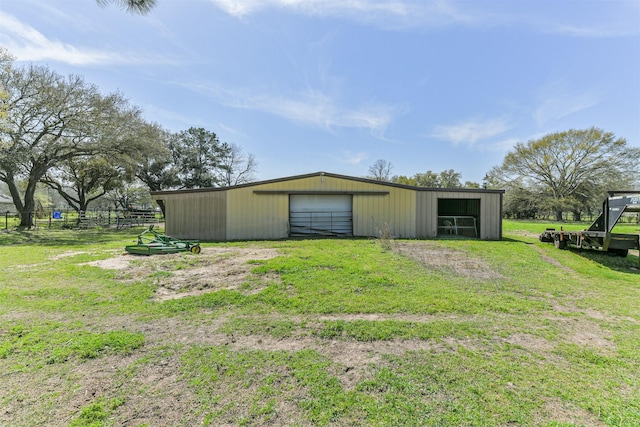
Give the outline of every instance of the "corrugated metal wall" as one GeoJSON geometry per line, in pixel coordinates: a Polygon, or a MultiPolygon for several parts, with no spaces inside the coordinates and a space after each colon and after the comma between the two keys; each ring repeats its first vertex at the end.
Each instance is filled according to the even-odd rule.
{"type": "Polygon", "coordinates": [[[166,200],[166,234],[181,238],[221,241],[228,240],[277,239],[289,237],[289,194],[313,194],[326,192],[332,194],[351,194],[353,198],[353,236],[377,236],[381,228],[387,228],[392,237],[399,238],[435,238],[438,232],[438,199],[480,199],[479,230],[481,239],[496,240],[501,238],[502,229],[501,209],[502,193],[422,190],[395,186],[337,176],[315,174],[242,186],[222,190],[155,193],[154,198],[166,200]]]}
{"type": "Polygon", "coordinates": [[[271,194],[265,195],[253,193],[256,189],[266,190],[267,185],[241,188],[229,190],[227,208],[227,240],[278,239],[288,237],[288,194],[271,194]]]}
{"type": "MultiPolygon", "coordinates": [[[[479,225],[480,239],[491,240],[500,240],[502,230],[501,225],[502,221],[501,214],[501,193],[492,193],[440,191],[416,191],[417,206],[417,220],[416,218],[417,230],[416,237],[421,238],[436,238],[438,231],[437,227],[438,205],[438,199],[480,199],[479,225]]],[[[475,212],[468,213],[475,216],[475,212]]]]}
{"type": "Polygon", "coordinates": [[[498,240],[502,239],[502,193],[487,193],[481,195],[481,239],[494,240],[498,240]]]}
{"type": "Polygon", "coordinates": [[[398,238],[410,238],[415,236],[416,229],[415,224],[415,195],[413,191],[404,189],[390,187],[388,195],[354,195],[353,206],[354,236],[377,236],[381,230],[387,229],[391,236],[398,238]]]}
{"type": "Polygon", "coordinates": [[[383,187],[378,184],[351,180],[328,176],[314,176],[304,178],[270,183],[229,190],[228,201],[228,213],[227,238],[231,240],[254,239],[270,239],[285,238],[289,236],[288,222],[289,210],[289,193],[328,192],[353,194],[353,232],[355,236],[375,236],[380,227],[388,226],[392,235],[396,237],[411,237],[415,235],[415,198],[413,190],[391,187],[383,187]],[[368,192],[368,194],[358,194],[358,192],[368,192]]]}
{"type": "Polygon", "coordinates": [[[195,239],[213,241],[222,241],[227,240],[226,225],[227,205],[226,201],[227,197],[227,191],[216,191],[214,192],[203,192],[176,194],[164,197],[166,207],[165,230],[168,235],[184,239],[195,239]]]}

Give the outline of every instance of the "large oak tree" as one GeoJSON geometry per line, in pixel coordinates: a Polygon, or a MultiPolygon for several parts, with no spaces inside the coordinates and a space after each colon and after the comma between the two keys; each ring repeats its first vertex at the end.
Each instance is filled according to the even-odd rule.
{"type": "Polygon", "coordinates": [[[140,112],[129,106],[128,102],[121,94],[102,95],[95,86],[87,83],[79,76],[62,76],[45,67],[30,66],[23,68],[5,68],[0,71],[0,85],[7,93],[7,116],[0,130],[0,181],[6,183],[14,203],[21,216],[21,227],[30,227],[34,218],[36,185],[54,168],[72,160],[100,154],[129,152],[136,149],[136,139],[131,137],[131,117],[139,118],[140,112]]]}
{"type": "Polygon", "coordinates": [[[554,211],[557,220],[563,220],[563,212],[574,211],[574,218],[579,219],[580,212],[594,200],[599,204],[606,191],[624,188],[607,188],[611,186],[625,187],[630,185],[639,172],[640,166],[640,148],[630,147],[624,138],[616,138],[613,133],[593,127],[585,130],[571,130],[549,134],[539,139],[516,144],[512,151],[507,154],[500,166],[493,168],[487,176],[486,180],[498,184],[514,182],[536,192],[542,200],[543,207],[554,211]]]}
{"type": "Polygon", "coordinates": [[[146,123],[140,116],[140,112],[136,109],[128,109],[121,112],[116,126],[111,130],[98,135],[103,137],[100,149],[95,154],[73,158],[59,163],[48,172],[41,180],[44,184],[53,189],[66,201],[69,206],[78,212],[87,210],[91,202],[95,201],[116,188],[124,186],[135,181],[135,171],[147,152],[156,149],[159,145],[158,141],[161,131],[157,125],[146,123]]]}

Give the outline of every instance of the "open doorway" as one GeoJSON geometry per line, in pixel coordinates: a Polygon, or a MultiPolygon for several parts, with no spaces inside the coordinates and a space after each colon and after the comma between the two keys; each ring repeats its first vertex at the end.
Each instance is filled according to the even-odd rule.
{"type": "Polygon", "coordinates": [[[454,237],[479,238],[480,234],[480,199],[452,199],[440,198],[438,201],[438,218],[437,223],[438,230],[437,235],[440,237],[454,237]]]}

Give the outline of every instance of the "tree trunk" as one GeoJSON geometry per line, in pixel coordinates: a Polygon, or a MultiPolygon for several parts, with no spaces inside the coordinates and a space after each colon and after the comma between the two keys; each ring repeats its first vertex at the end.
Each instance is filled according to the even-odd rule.
{"type": "Polygon", "coordinates": [[[165,208],[164,200],[156,200],[157,203],[161,210],[163,217],[165,217],[165,212],[166,206],[165,208]]]}
{"type": "Polygon", "coordinates": [[[555,211],[556,221],[561,222],[563,221],[563,211],[560,209],[559,209],[555,211]]]}
{"type": "Polygon", "coordinates": [[[573,211],[573,220],[576,221],[582,221],[581,211],[573,211]]]}
{"type": "Polygon", "coordinates": [[[35,202],[34,198],[35,190],[35,185],[31,185],[30,181],[25,192],[24,203],[21,198],[20,193],[12,174],[8,174],[2,179],[7,185],[14,204],[21,219],[19,227],[24,228],[31,228],[33,224],[33,217],[35,209],[35,202]]]}
{"type": "Polygon", "coordinates": [[[35,196],[36,184],[33,180],[29,180],[24,196],[24,203],[22,211],[20,212],[21,218],[21,222],[19,227],[25,227],[29,229],[34,225],[35,207],[35,196]]]}
{"type": "Polygon", "coordinates": [[[15,207],[20,216],[24,210],[24,206],[18,189],[16,185],[12,175],[8,175],[5,177],[3,177],[3,180],[7,185],[15,207]]]}

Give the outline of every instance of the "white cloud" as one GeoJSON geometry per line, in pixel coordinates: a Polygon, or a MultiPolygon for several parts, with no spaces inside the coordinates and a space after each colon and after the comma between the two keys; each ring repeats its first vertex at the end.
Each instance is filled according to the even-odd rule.
{"type": "Polygon", "coordinates": [[[379,12],[394,15],[404,16],[409,12],[410,4],[402,1],[375,1],[375,2],[364,0],[210,0],[216,5],[227,13],[234,16],[240,17],[254,13],[267,8],[276,8],[293,10],[303,14],[324,16],[346,14],[350,14],[358,12],[365,13],[374,13],[379,12]]]}
{"type": "Polygon", "coordinates": [[[518,143],[523,141],[517,138],[506,138],[508,139],[503,139],[496,142],[492,143],[487,147],[487,151],[506,152],[510,150],[518,143]]]}
{"type": "Polygon", "coordinates": [[[396,30],[420,27],[439,28],[456,24],[470,26],[497,27],[505,26],[531,29],[538,32],[565,35],[573,37],[620,37],[636,35],[640,32],[637,19],[638,13],[638,4],[636,0],[595,3],[580,13],[567,2],[567,7],[550,8],[543,4],[530,3],[476,2],[462,2],[453,0],[256,0],[209,0],[227,14],[241,18],[269,9],[282,9],[309,16],[332,17],[347,19],[383,28],[396,30]]]}
{"type": "Polygon", "coordinates": [[[365,152],[354,152],[346,150],[342,152],[342,157],[338,160],[341,162],[355,165],[359,165],[364,160],[368,158],[368,154],[365,152]]]}
{"type": "Polygon", "coordinates": [[[592,107],[598,104],[598,99],[590,94],[582,94],[574,96],[557,96],[543,99],[533,113],[533,117],[539,126],[544,125],[553,120],[557,120],[578,112],[592,107]]]}
{"type": "Polygon", "coordinates": [[[262,7],[264,7],[270,2],[263,2],[252,0],[211,0],[214,4],[227,13],[234,16],[241,17],[249,14],[254,12],[262,7]]]}
{"type": "Polygon", "coordinates": [[[0,11],[0,20],[2,24],[2,30],[0,34],[0,42],[13,55],[20,61],[40,61],[53,60],[74,65],[101,64],[122,64],[129,63],[166,62],[166,60],[141,55],[116,53],[111,51],[78,48],[70,44],[55,40],[51,40],[34,28],[21,22],[12,15],[0,11]]]}
{"type": "Polygon", "coordinates": [[[404,28],[422,25],[441,26],[454,22],[477,22],[480,15],[467,13],[455,7],[451,1],[445,0],[434,1],[398,0],[257,0],[209,0],[228,14],[241,18],[268,8],[273,8],[289,10],[308,16],[335,17],[370,23],[379,26],[387,28],[404,28]]]}
{"type": "Polygon", "coordinates": [[[595,106],[601,101],[602,95],[590,90],[582,90],[578,93],[574,93],[566,88],[566,84],[562,81],[556,81],[547,84],[538,91],[537,100],[537,106],[533,113],[533,117],[538,126],[542,126],[553,120],[557,120],[578,112],[595,106]]]}
{"type": "Polygon", "coordinates": [[[397,108],[387,105],[370,103],[357,107],[347,107],[340,105],[338,101],[322,92],[317,90],[309,90],[296,97],[286,97],[281,95],[267,94],[256,94],[246,90],[233,90],[201,85],[197,86],[187,85],[191,90],[199,92],[207,92],[223,105],[234,108],[260,111],[281,117],[294,122],[329,130],[333,128],[356,128],[369,130],[371,134],[382,139],[385,131],[397,112],[397,108]]]}
{"type": "MultiPolygon", "coordinates": [[[[600,25],[596,26],[564,24],[558,24],[547,29],[548,33],[567,35],[572,37],[585,38],[601,38],[624,37],[637,35],[639,31],[637,27],[631,27],[628,25],[621,24],[615,25],[600,25]]],[[[638,23],[636,20],[636,26],[638,23]]]]}
{"type": "Polygon", "coordinates": [[[636,0],[618,0],[607,2],[592,2],[584,7],[578,8],[568,6],[557,11],[552,7],[542,19],[533,20],[541,31],[549,33],[581,38],[601,38],[632,37],[640,34],[639,18],[640,14],[640,3],[636,0]]]}
{"type": "Polygon", "coordinates": [[[475,145],[479,141],[485,140],[501,134],[512,128],[508,122],[507,118],[503,117],[501,118],[485,120],[472,119],[452,125],[444,125],[436,126],[434,132],[429,135],[438,139],[451,142],[455,146],[463,144],[470,147],[475,145]]]}

